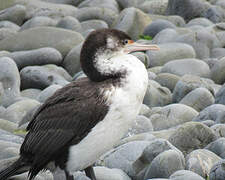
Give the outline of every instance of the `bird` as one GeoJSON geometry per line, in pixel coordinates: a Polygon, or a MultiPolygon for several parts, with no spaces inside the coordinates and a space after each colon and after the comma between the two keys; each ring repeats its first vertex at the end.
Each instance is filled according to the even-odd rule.
{"type": "Polygon", "coordinates": [[[148,75],[144,64],[136,57],[130,53],[136,51],[159,50],[158,46],[154,44],[141,44],[133,41],[125,32],[115,29],[96,29],[88,35],[82,46],[80,56],[80,61],[81,67],[86,76],[70,83],[58,90],[42,104],[34,114],[27,127],[27,133],[21,146],[19,157],[11,166],[0,172],[0,179],[5,180],[10,177],[28,170],[28,179],[31,180],[35,178],[40,171],[48,169],[49,164],[53,163],[55,167],[58,167],[64,171],[67,180],[74,180],[72,173],[84,170],[87,176],[92,180],[97,180],[92,166],[99,157],[114,147],[114,146],[127,132],[135,118],[139,113],[147,87],[148,81],[148,75]]]}

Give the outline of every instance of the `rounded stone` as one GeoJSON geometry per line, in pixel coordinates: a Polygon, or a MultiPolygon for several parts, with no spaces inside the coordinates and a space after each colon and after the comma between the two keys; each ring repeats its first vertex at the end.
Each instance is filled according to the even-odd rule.
{"type": "Polygon", "coordinates": [[[178,59],[180,59],[176,61],[181,61],[182,59],[189,58],[195,58],[195,52],[193,48],[189,45],[182,43],[167,43],[163,44],[159,44],[158,46],[160,47],[160,51],[147,51],[147,55],[149,56],[150,62],[150,66],[152,67],[157,66],[161,66],[169,62],[170,61],[178,59]]]}
{"type": "Polygon", "coordinates": [[[18,33],[17,32],[17,31],[13,29],[7,28],[0,28],[0,41],[4,39],[8,38],[18,33]]]}
{"type": "Polygon", "coordinates": [[[160,44],[174,42],[174,41],[178,35],[179,35],[175,29],[173,29],[167,28],[169,29],[165,29],[161,31],[154,37],[152,42],[156,44],[160,44]]]}
{"type": "Polygon", "coordinates": [[[201,88],[200,87],[208,89],[214,96],[214,90],[212,86],[212,85],[213,84],[206,79],[198,77],[200,76],[191,75],[183,75],[180,80],[177,82],[173,92],[173,98],[172,96],[173,102],[180,102],[180,100],[188,94],[188,93],[197,88],[201,88]]]}
{"type": "Polygon", "coordinates": [[[13,22],[20,26],[25,20],[26,13],[26,9],[25,6],[18,4],[8,8],[1,11],[0,12],[0,21],[4,21],[5,20],[13,22]]]}
{"type": "Polygon", "coordinates": [[[15,103],[11,105],[7,108],[5,114],[6,112],[6,119],[12,122],[17,123],[21,121],[28,111],[29,111],[40,104],[38,101],[31,99],[24,99],[26,100],[22,100],[15,103]]]}
{"type": "Polygon", "coordinates": [[[214,132],[216,134],[217,138],[224,137],[225,137],[225,124],[216,124],[210,127],[214,132]]]}
{"type": "Polygon", "coordinates": [[[4,141],[2,142],[1,143],[1,147],[0,149],[4,150],[4,148],[15,147],[19,147],[19,145],[21,145],[23,141],[23,138],[14,134],[14,131],[13,133],[0,129],[0,141],[4,141]]]}
{"type": "Polygon", "coordinates": [[[205,88],[197,88],[187,94],[184,98],[181,99],[180,104],[184,104],[193,108],[198,111],[198,112],[202,110],[208,106],[212,105],[213,104],[215,100],[213,95],[210,92],[210,91],[205,88]]]}
{"type": "Polygon", "coordinates": [[[80,43],[80,44],[76,46],[72,49],[70,51],[64,59],[62,65],[67,71],[71,76],[73,76],[81,70],[80,63],[80,53],[83,43],[80,43]]]}
{"type": "Polygon", "coordinates": [[[46,26],[55,26],[57,22],[51,18],[50,17],[42,16],[38,16],[34,17],[28,20],[21,26],[20,31],[24,31],[24,30],[37,27],[46,26]]]}
{"type": "Polygon", "coordinates": [[[154,36],[162,30],[167,28],[171,28],[172,29],[176,27],[174,24],[169,21],[161,19],[159,19],[152,22],[152,23],[145,27],[143,34],[146,35],[153,37],[151,38],[156,37],[154,36]]]}
{"type": "Polygon", "coordinates": [[[204,178],[203,178],[199,175],[191,171],[187,170],[181,170],[177,171],[174,173],[169,177],[170,179],[171,180],[204,180],[204,178]]]}
{"type": "Polygon", "coordinates": [[[62,57],[61,53],[57,50],[53,48],[46,47],[44,48],[37,49],[33,50],[23,51],[14,52],[10,54],[9,53],[9,57],[13,59],[17,65],[17,66],[19,70],[27,66],[41,65],[50,64],[54,64],[58,65],[62,63],[62,57]]]}
{"type": "Polygon", "coordinates": [[[67,16],[63,18],[57,23],[56,27],[58,27],[71,30],[78,32],[82,32],[82,28],[80,22],[75,18],[71,16],[67,16]]]}
{"type": "Polygon", "coordinates": [[[177,60],[173,60],[164,64],[164,65],[161,71],[163,73],[169,73],[174,74],[180,76],[184,76],[182,75],[189,74],[194,75],[202,77],[209,78],[211,72],[209,67],[208,64],[201,60],[195,59],[181,59],[177,60]]]}
{"type": "Polygon", "coordinates": [[[199,114],[198,113],[198,112],[192,108],[188,106],[181,104],[170,104],[159,109],[155,108],[149,113],[149,118],[151,121],[153,125],[155,131],[157,130],[161,130],[170,128],[190,121],[199,114]]]}
{"type": "Polygon", "coordinates": [[[206,149],[211,151],[220,157],[224,159],[225,157],[225,151],[224,153],[225,145],[225,138],[223,137],[221,138],[219,138],[216,140],[207,145],[205,148],[206,149]]]}
{"type": "Polygon", "coordinates": [[[204,147],[216,139],[216,136],[212,129],[201,123],[195,122],[188,122],[178,128],[169,138],[169,141],[176,147],[184,153],[185,155],[191,152],[196,149],[199,149],[204,147]]]}
{"type": "Polygon", "coordinates": [[[39,89],[35,89],[29,88],[31,89],[26,89],[22,91],[21,90],[21,95],[22,97],[26,97],[32,99],[38,100],[38,97],[41,92],[41,90],[39,89]]]}
{"type": "Polygon", "coordinates": [[[51,71],[47,68],[43,66],[27,66],[20,71],[21,81],[21,89],[33,88],[44,89],[49,86],[54,84],[58,84],[62,86],[63,86],[69,83],[63,76],[53,71],[51,71]]]}
{"type": "Polygon", "coordinates": [[[169,89],[165,87],[162,87],[160,84],[153,80],[149,80],[148,87],[144,98],[143,103],[149,106],[150,107],[159,106],[163,106],[171,103],[172,101],[172,95],[169,89]]]}
{"type": "Polygon", "coordinates": [[[210,180],[224,180],[225,178],[225,169],[224,171],[225,164],[225,160],[221,160],[219,161],[213,165],[210,171],[209,176],[210,180]]]}
{"type": "Polygon", "coordinates": [[[17,124],[4,119],[0,119],[0,129],[13,133],[17,128],[17,124]]]}
{"type": "Polygon", "coordinates": [[[173,91],[175,86],[178,81],[179,81],[180,77],[176,75],[168,73],[160,73],[153,79],[157,82],[162,86],[167,87],[172,93],[173,91]]]}
{"type": "Polygon", "coordinates": [[[195,18],[189,21],[186,25],[186,27],[188,27],[198,25],[205,27],[213,25],[213,22],[206,18],[202,17],[198,18],[195,18]]]}
{"type": "Polygon", "coordinates": [[[216,94],[215,97],[215,103],[220,104],[221,104],[225,105],[225,83],[219,90],[216,94]]]}
{"type": "Polygon", "coordinates": [[[219,104],[215,104],[211,105],[202,110],[199,114],[199,115],[194,118],[193,121],[199,121],[212,120],[217,123],[225,123],[225,118],[224,120],[225,114],[225,105],[219,104]]]}
{"type": "Polygon", "coordinates": [[[132,52],[134,53],[130,53],[135,56],[144,64],[146,68],[148,68],[150,64],[150,60],[146,54],[147,53],[141,52],[132,52]]]}
{"type": "Polygon", "coordinates": [[[213,66],[211,70],[211,74],[212,80],[216,81],[215,82],[215,83],[222,84],[225,82],[225,58],[220,59],[214,66],[213,66]]]}
{"type": "Polygon", "coordinates": [[[4,21],[0,21],[0,28],[4,28],[15,29],[13,30],[18,31],[20,28],[21,27],[16,24],[10,21],[6,21],[8,20],[4,21]]]}
{"type": "Polygon", "coordinates": [[[39,102],[43,103],[51,96],[59,89],[63,87],[61,86],[56,84],[52,84],[54,85],[51,85],[46,88],[42,91],[41,92],[38,96],[37,98],[39,102]]]}
{"type": "Polygon", "coordinates": [[[214,58],[220,59],[223,58],[225,55],[225,48],[215,48],[211,50],[211,56],[209,57],[214,58]]]}
{"type": "Polygon", "coordinates": [[[185,169],[192,171],[201,176],[206,179],[210,172],[210,170],[214,164],[221,160],[221,158],[212,152],[208,150],[204,149],[198,149],[191,152],[191,153],[186,156],[186,165],[185,169]]]}
{"type": "Polygon", "coordinates": [[[145,1],[139,5],[138,4],[138,8],[145,12],[146,13],[153,15],[157,14],[158,15],[165,15],[166,7],[167,9],[168,0],[153,0],[149,1],[145,1]]]}
{"type": "Polygon", "coordinates": [[[81,26],[83,30],[91,29],[95,29],[95,30],[103,28],[108,28],[108,24],[105,22],[101,20],[93,19],[94,20],[89,20],[81,22],[81,26]]]}
{"type": "Polygon", "coordinates": [[[174,150],[168,150],[161,153],[153,159],[153,160],[149,166],[145,174],[145,178],[143,179],[154,178],[168,178],[170,175],[179,170],[183,170],[185,166],[185,161],[184,156],[180,153],[174,150]]]}
{"type": "Polygon", "coordinates": [[[7,50],[12,52],[15,51],[20,51],[36,49],[44,47],[52,47],[58,50],[63,56],[63,57],[75,46],[83,41],[83,37],[79,33],[72,31],[59,28],[49,27],[35,27],[37,28],[33,28],[20,32],[15,35],[0,41],[0,50],[7,50]]]}
{"type": "MultiPolygon", "coordinates": [[[[3,140],[0,139],[1,146],[0,151],[0,159],[3,160],[1,159],[6,159],[14,157],[18,155],[19,154],[19,150],[20,144],[12,142],[10,142],[3,140]]],[[[8,135],[8,138],[12,137],[11,138],[13,137],[9,135],[8,135]]]]}
{"type": "Polygon", "coordinates": [[[0,104],[6,107],[18,100],[20,96],[20,77],[18,69],[14,61],[10,58],[6,57],[2,57],[1,59],[0,57],[0,65],[1,69],[0,74],[0,104]]]}

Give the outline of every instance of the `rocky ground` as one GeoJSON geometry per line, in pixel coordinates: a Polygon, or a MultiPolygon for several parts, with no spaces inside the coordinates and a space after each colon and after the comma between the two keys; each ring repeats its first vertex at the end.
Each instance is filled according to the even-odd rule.
{"type": "MultiPolygon", "coordinates": [[[[147,44],[156,42],[160,47],[160,51],[151,51],[134,53],[146,66],[149,73],[149,83],[141,111],[129,132],[111,151],[101,157],[96,163],[95,171],[98,180],[210,180],[225,180],[225,150],[225,27],[225,0],[86,0],[1,0],[0,5],[0,169],[4,169],[17,158],[20,146],[23,141],[26,127],[35,109],[58,89],[83,75],[80,68],[79,59],[80,49],[85,38],[93,29],[106,28],[115,28],[125,31],[135,40],[142,41],[147,44]]],[[[66,179],[59,170],[52,175],[48,170],[37,176],[36,180],[61,180],[66,179]]],[[[78,180],[89,180],[82,172],[78,172],[73,175],[78,180]]],[[[15,180],[26,180],[27,173],[11,178],[15,180]]]]}

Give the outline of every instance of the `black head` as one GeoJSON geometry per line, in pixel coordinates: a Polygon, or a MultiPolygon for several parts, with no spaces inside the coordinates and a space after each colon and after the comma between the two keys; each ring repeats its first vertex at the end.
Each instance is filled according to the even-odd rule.
{"type": "Polygon", "coordinates": [[[102,53],[112,53],[118,51],[124,47],[131,39],[127,34],[121,31],[114,29],[101,29],[91,32],[89,35],[86,39],[81,50],[80,60],[81,64],[81,66],[85,74],[93,81],[103,81],[110,78],[118,78],[120,75],[120,73],[110,74],[102,74],[94,67],[95,61],[94,61],[96,56],[102,53]]]}

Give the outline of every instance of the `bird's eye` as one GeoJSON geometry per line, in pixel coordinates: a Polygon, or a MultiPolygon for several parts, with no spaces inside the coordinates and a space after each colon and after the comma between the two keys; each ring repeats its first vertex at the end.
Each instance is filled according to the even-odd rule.
{"type": "Polygon", "coordinates": [[[123,45],[125,45],[129,43],[129,40],[125,39],[124,41],[123,39],[123,45]]]}

